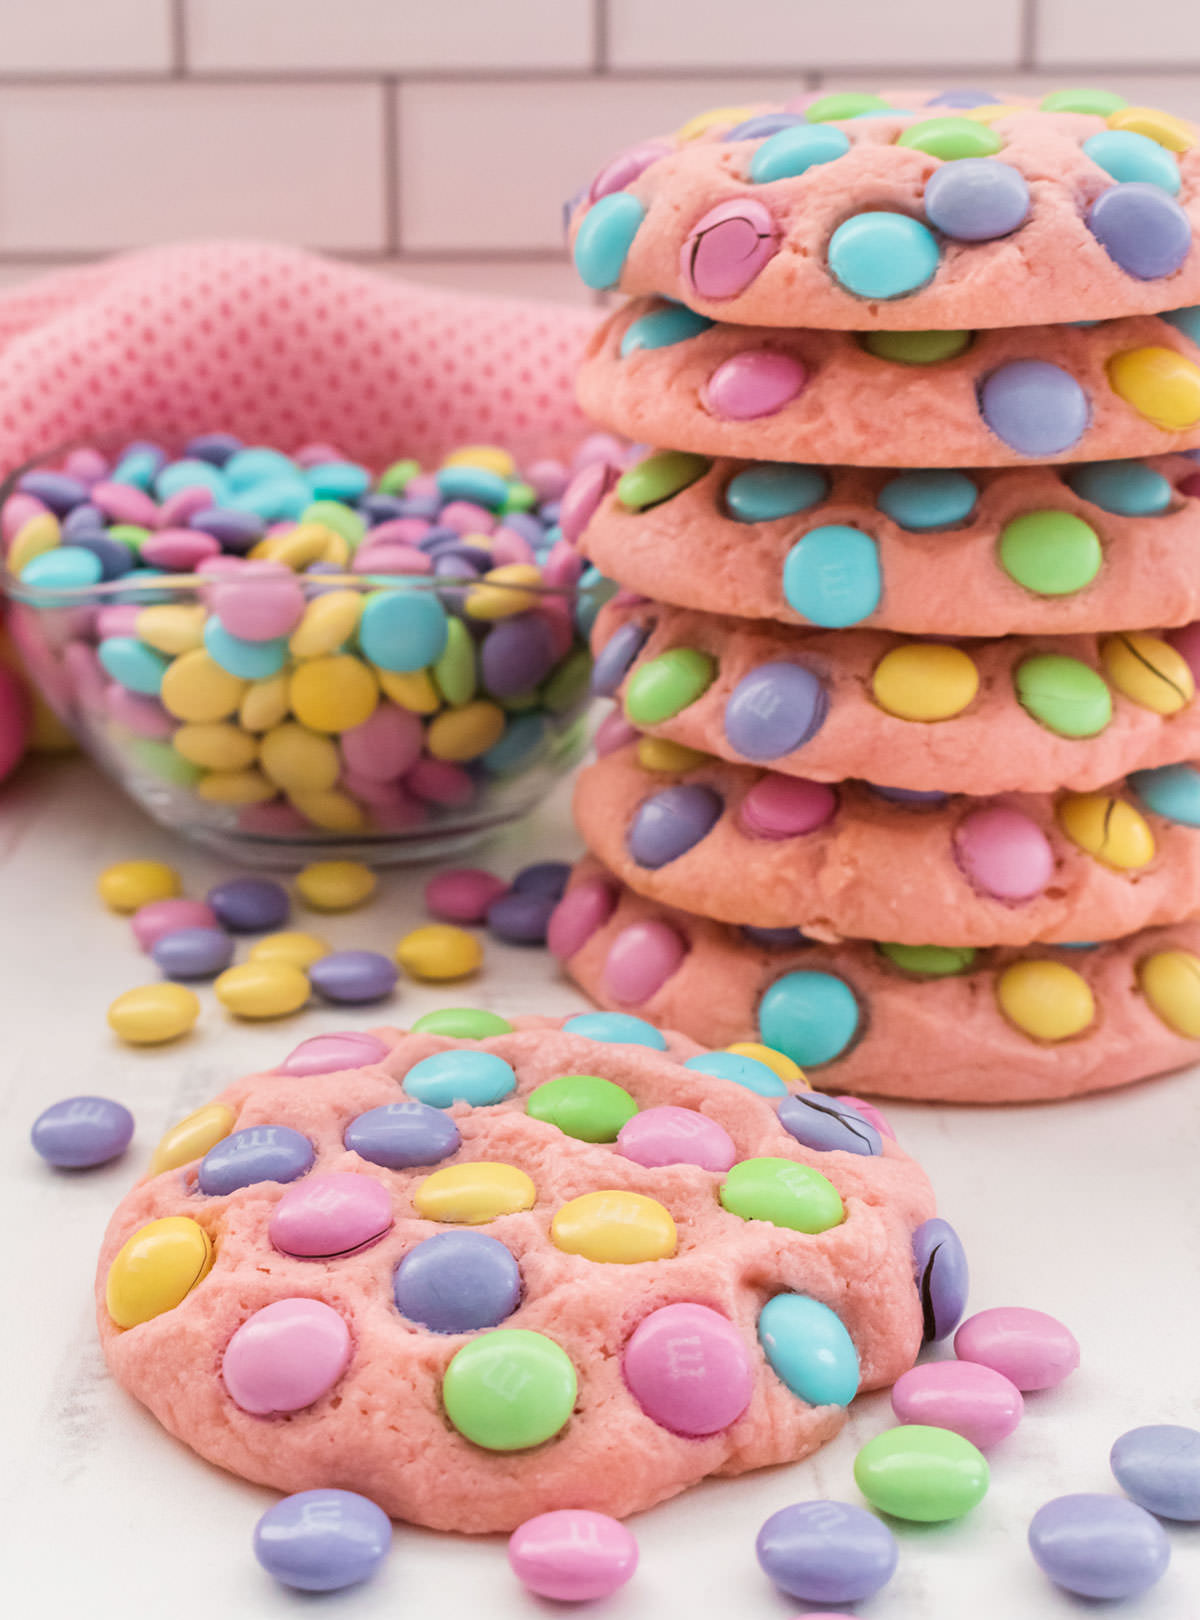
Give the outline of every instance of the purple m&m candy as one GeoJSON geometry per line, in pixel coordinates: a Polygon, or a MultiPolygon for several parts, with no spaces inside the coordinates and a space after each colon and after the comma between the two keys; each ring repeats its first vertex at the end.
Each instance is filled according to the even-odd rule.
{"type": "Polygon", "coordinates": [[[43,469],[32,469],[20,476],[16,487],[23,493],[34,496],[59,517],[63,516],[73,508],[88,501],[89,487],[79,480],[64,473],[43,469]]]}
{"type": "Polygon", "coordinates": [[[872,783],[867,783],[870,791],[889,802],[916,808],[935,807],[945,803],[950,797],[949,793],[939,790],[921,790],[891,787],[872,783]]]}
{"type": "Polygon", "coordinates": [[[1015,360],[1002,365],[984,379],[979,396],[981,413],[988,427],[1011,448],[1024,455],[1046,457],[1059,454],[1075,444],[1089,425],[1090,407],[1086,392],[1068,372],[1048,362],[1033,360],[1015,360]]]}
{"type": "Polygon", "coordinates": [[[965,87],[945,90],[933,97],[925,105],[929,107],[942,106],[957,109],[969,109],[980,106],[998,104],[999,98],[992,93],[965,87]]]}
{"type": "Polygon", "coordinates": [[[1080,1492],[1051,1500],[1036,1512],[1027,1533],[1031,1552],[1038,1565],[1051,1580],[1068,1591],[1088,1598],[1107,1599],[1133,1598],[1149,1589],[1167,1571],[1171,1547],[1161,1524],[1143,1508],[1125,1498],[1080,1492]]]}
{"type": "Polygon", "coordinates": [[[592,670],[591,689],[595,696],[613,696],[649,638],[654,625],[628,622],[618,628],[596,655],[592,670]]]}
{"type": "Polygon", "coordinates": [[[657,869],[680,857],[703,839],[717,822],[723,812],[723,800],[715,790],[701,784],[677,783],[645,800],[634,815],[627,837],[629,853],[638,864],[649,869],[657,869]]]}
{"type": "Polygon", "coordinates": [[[464,1333],[497,1326],[515,1310],[521,1298],[522,1286],[519,1265],[505,1244],[479,1231],[442,1232],[422,1241],[405,1256],[395,1272],[393,1288],[396,1307],[407,1319],[438,1333],[464,1333]]]}
{"type": "Polygon", "coordinates": [[[517,893],[538,895],[550,898],[556,902],[562,898],[571,873],[570,863],[557,861],[545,861],[531,864],[518,871],[512,879],[511,890],[517,893]]]}
{"type": "Polygon", "coordinates": [[[824,1604],[857,1602],[872,1596],[893,1576],[900,1552],[894,1536],[882,1521],[858,1506],[834,1501],[820,1500],[794,1504],[776,1512],[763,1524],[755,1543],[760,1566],[775,1584],[795,1599],[824,1604]]]}
{"type": "Polygon", "coordinates": [[[310,1037],[294,1049],[280,1066],[282,1072],[296,1076],[308,1076],[361,1067],[378,1062],[387,1055],[389,1048],[379,1038],[364,1032],[338,1032],[310,1037]]]}
{"type": "Polygon", "coordinates": [[[942,1218],[933,1217],[917,1227],[913,1235],[914,1274],[922,1308],[925,1341],[936,1341],[946,1338],[955,1328],[965,1308],[968,1292],[969,1274],[965,1251],[954,1228],[942,1218]]]}
{"type": "Polygon", "coordinates": [[[480,650],[480,666],[484,684],[495,696],[506,697],[530,692],[547,676],[555,661],[555,646],[553,632],[548,622],[536,613],[525,613],[500,620],[489,631],[480,650]]]}
{"type": "Polygon", "coordinates": [[[802,1145],[817,1151],[844,1151],[860,1155],[874,1156],[882,1153],[882,1142],[879,1132],[854,1108],[826,1095],[815,1093],[802,1093],[785,1097],[779,1104],[778,1115],[781,1125],[802,1145]]]}
{"type": "Polygon", "coordinates": [[[215,1196],[228,1194],[260,1182],[290,1182],[305,1174],[314,1162],[314,1146],[307,1137],[289,1127],[274,1125],[258,1125],[234,1132],[211,1148],[201,1161],[198,1172],[200,1192],[215,1196]]]}
{"type": "Polygon", "coordinates": [[[226,552],[239,554],[250,550],[265,534],[266,526],[262,519],[252,513],[232,509],[210,508],[194,514],[188,520],[189,527],[210,535],[217,540],[226,552]]]}
{"type": "Polygon", "coordinates": [[[394,1170],[435,1164],[457,1151],[461,1141],[457,1125],[444,1110],[413,1099],[404,1099],[368,1110],[350,1122],[344,1131],[344,1146],[365,1160],[394,1170]]]}
{"type": "Polygon", "coordinates": [[[35,1151],[50,1164],[62,1168],[90,1168],[107,1163],[124,1152],[134,1133],[134,1118],[128,1109],[113,1100],[95,1096],[77,1096],[56,1102],[42,1112],[32,1126],[30,1136],[35,1151]]]}
{"type": "Polygon", "coordinates": [[[307,970],[311,985],[323,999],[338,1004],[363,1004],[378,1001],[388,996],[394,988],[398,975],[398,967],[383,953],[363,950],[346,950],[328,954],[310,965],[307,970]]]}
{"type": "Polygon", "coordinates": [[[789,926],[769,927],[754,925],[741,925],[741,934],[751,942],[767,949],[788,949],[802,947],[813,943],[797,928],[789,926]]]}
{"type": "Polygon", "coordinates": [[[1172,196],[1157,185],[1142,181],[1117,183],[1100,194],[1087,214],[1087,226],[1118,266],[1136,279],[1155,279],[1172,274],[1185,260],[1191,247],[1191,226],[1188,215],[1172,196]]]}
{"type": "Polygon", "coordinates": [[[254,1553],[260,1564],[283,1585],[305,1591],[334,1591],[365,1581],[377,1571],[390,1548],[392,1529],[390,1518],[377,1505],[358,1493],[335,1489],[313,1489],[286,1497],[263,1513],[254,1531],[254,1553]]]}
{"type": "Polygon", "coordinates": [[[1112,1445],[1110,1463],[1115,1477],[1125,1492],[1142,1507],[1162,1517],[1192,1523],[1200,1521],[1200,1430],[1179,1425],[1158,1424],[1139,1427],[1124,1434],[1112,1445]]]}
{"type": "Polygon", "coordinates": [[[724,731],[729,742],[744,758],[757,761],[776,759],[803,746],[821,729],[828,711],[828,693],[819,676],[803,665],[780,661],[761,665],[740,680],[728,698],[724,714],[724,731]]]}
{"type": "Polygon", "coordinates": [[[498,898],[489,906],[487,913],[487,928],[498,938],[510,944],[544,944],[550,917],[557,903],[553,896],[538,893],[509,891],[498,898]]]}
{"type": "Polygon", "coordinates": [[[233,959],[234,943],[228,934],[218,928],[190,927],[167,933],[154,943],[149,953],[165,977],[178,981],[211,979],[228,967],[233,959]]]}
{"type": "Polygon", "coordinates": [[[1004,236],[1017,229],[1027,218],[1030,206],[1029,187],[1024,175],[1010,165],[988,158],[963,158],[944,164],[933,172],[926,186],[924,196],[925,213],[929,221],[947,236],[961,241],[982,241],[1004,236]]]}
{"type": "Polygon", "coordinates": [[[290,904],[287,893],[280,884],[266,878],[242,877],[219,883],[208,892],[206,899],[221,926],[234,933],[248,933],[265,932],[280,927],[289,915],[290,904]]]}

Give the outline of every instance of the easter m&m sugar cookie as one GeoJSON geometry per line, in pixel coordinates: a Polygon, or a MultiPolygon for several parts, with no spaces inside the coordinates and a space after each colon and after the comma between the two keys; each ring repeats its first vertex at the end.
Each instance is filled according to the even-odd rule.
{"type": "Polygon", "coordinates": [[[635,742],[606,755],[580,773],[574,799],[574,816],[586,844],[623,882],[646,898],[686,909],[697,907],[714,920],[767,928],[799,928],[812,939],[887,939],[910,945],[985,946],[1109,939],[1147,927],[1182,921],[1200,909],[1200,833],[1192,795],[1200,780],[1194,768],[1177,766],[1141,773],[1096,792],[967,796],[849,781],[829,784],[710,759],[683,758],[666,770],[645,767],[635,742]]]}
{"type": "Polygon", "coordinates": [[[563,497],[579,547],[604,574],[627,588],[669,603],[746,618],[823,628],[866,627],[906,632],[980,636],[1148,629],[1182,625],[1200,616],[1200,470],[1184,455],[1019,470],[827,467],[795,461],[732,461],[668,451],[649,454],[624,474],[585,469],[563,497]]]}
{"type": "Polygon", "coordinates": [[[1098,944],[975,948],[859,940],[823,945],[790,928],[735,927],[643,899],[588,856],[579,866],[550,923],[550,943],[571,977],[603,1008],[672,1024],[713,1047],[762,1042],[793,1059],[817,1088],[959,1103],[1018,1102],[1062,1098],[1107,1089],[1190,1064],[1200,1059],[1200,925],[1191,920],[1098,944]]]}
{"type": "Polygon", "coordinates": [[[1190,305],[1163,314],[1105,321],[1099,325],[985,328],[948,332],[841,332],[712,324],[670,345],[644,341],[667,306],[640,300],[616,313],[592,336],[577,382],[578,400],[592,418],[632,438],[704,454],[878,466],[992,466],[1158,454],[1200,443],[1200,310],[1190,305]]]}
{"type": "Polygon", "coordinates": [[[786,105],[714,110],[662,139],[645,141],[610,160],[569,206],[569,234],[576,268],[587,286],[668,297],[702,316],[742,324],[787,325],[798,310],[823,329],[919,331],[970,327],[986,312],[989,325],[1095,320],[1180,306],[1200,297],[1200,153],[1194,126],[1158,108],[1132,106],[1108,92],[1053,91],[1037,103],[972,91],[904,92],[876,96],[855,92],[800,96],[786,105]]]}
{"type": "Polygon", "coordinates": [[[463,1008],[438,1014],[437,1028],[316,1035],[271,1071],[234,1083],[209,1109],[206,1129],[170,1131],[151,1174],[117,1208],[104,1242],[96,1285],[100,1336],[114,1376],[183,1441],[229,1471],[291,1493],[336,1483],[367,1496],[392,1515],[443,1530],[504,1531],[565,1502],[615,1516],[636,1512],[708,1476],[800,1459],[835,1435],[856,1392],[888,1385],[913,1364],[923,1336],[952,1332],[964,1305],[961,1265],[930,1311],[930,1257],[921,1232],[935,1210],[928,1182],[866,1105],[815,1103],[797,1066],[777,1051],[710,1051],[637,1017],[606,1013],[509,1021],[463,1008]]]}
{"type": "Polygon", "coordinates": [[[808,632],[620,599],[603,610],[594,631],[594,691],[617,700],[628,720],[668,746],[644,742],[639,757],[647,768],[671,770],[686,749],[825,782],[885,774],[892,788],[978,794],[1101,788],[1122,776],[1200,753],[1200,714],[1190,653],[1200,668],[1200,642],[1195,625],[1176,633],[1121,632],[1097,636],[978,639],[907,638],[868,630],[808,632]],[[705,681],[683,682],[680,668],[703,670],[705,681]]]}

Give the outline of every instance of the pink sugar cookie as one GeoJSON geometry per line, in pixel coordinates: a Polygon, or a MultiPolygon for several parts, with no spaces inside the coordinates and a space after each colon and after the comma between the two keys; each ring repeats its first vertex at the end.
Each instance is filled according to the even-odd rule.
{"type": "Polygon", "coordinates": [[[562,1505],[616,1517],[637,1512],[706,1477],[802,1459],[840,1429],[844,1408],[810,1405],[772,1369],[756,1332],[765,1296],[804,1293],[834,1309],[855,1344],[864,1391],[888,1386],[915,1361],[924,1326],[912,1259],[913,1233],[935,1210],[927,1178],[893,1141],[863,1155],[805,1147],[776,1098],[683,1066],[700,1048],[639,1020],[585,1014],[572,1019],[519,1018],[481,1039],[389,1029],[312,1038],[275,1070],[238,1081],[221,1093],[227,1131],[200,1162],[179,1162],[136,1185],[116,1210],[103,1243],[97,1279],[98,1329],[112,1374],[180,1440],[230,1472],[289,1493],[328,1484],[332,1457],[339,1486],[365,1494],[394,1516],[447,1531],[508,1531],[562,1505]],[[569,1102],[571,1077],[596,1077],[636,1110],[623,1129],[594,1127],[569,1102]],[[603,1245],[639,1232],[621,1219],[630,1210],[675,1234],[654,1258],[621,1258],[603,1245]],[[767,1210],[745,1201],[745,1182],[786,1169],[767,1210]],[[556,1104],[527,1112],[530,1096],[551,1082],[560,1089],[556,1104]],[[554,1219],[570,1205],[569,1239],[554,1219]],[[485,1082],[477,1105],[460,1099],[485,1082]]]}

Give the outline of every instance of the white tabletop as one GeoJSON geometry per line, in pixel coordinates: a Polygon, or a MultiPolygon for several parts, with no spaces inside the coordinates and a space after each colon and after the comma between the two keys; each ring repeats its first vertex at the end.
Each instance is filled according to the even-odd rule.
{"type": "MultiPolygon", "coordinates": [[[[485,974],[467,995],[402,985],[393,1008],[355,1019],[332,1010],[258,1028],[230,1023],[208,993],[198,1030],[178,1046],[141,1052],[122,1047],[106,1030],[104,1011],[115,994],[149,977],[124,922],[105,912],[93,894],[97,871],[114,860],[142,854],[175,860],[195,894],[229,869],[161,834],[80,762],[38,765],[0,791],[0,983],[4,1044],[0,1075],[0,1228],[6,1235],[4,1310],[6,1463],[0,1485],[1,1580],[6,1612],[21,1619],[249,1620],[316,1612],[310,1600],[276,1587],[252,1560],[251,1528],[275,1495],[218,1472],[173,1440],[108,1378],[94,1338],[91,1297],[94,1256],[109,1212],[141,1169],[162,1130],[243,1072],[266,1066],[305,1034],[389,1017],[404,1024],[436,1005],[469,1002],[512,1012],[568,1013],[584,1005],[544,952],[488,944],[485,974]],[[73,1176],[44,1167],[27,1144],[28,1125],[46,1103],[81,1091],[110,1095],[132,1107],[138,1134],[123,1161],[73,1176]]],[[[1045,1107],[959,1110],[889,1105],[901,1142],[925,1164],[973,1262],[972,1306],[1024,1303],[1061,1315],[1082,1341],[1083,1367],[1060,1391],[1029,1397],[1023,1426],[993,1453],[991,1494],[967,1520],[945,1527],[898,1527],[902,1562],[893,1583],[856,1611],[866,1620],[1009,1620],[1080,1614],[1094,1607],[1054,1591],[1031,1563],[1025,1526],[1039,1503],[1062,1492],[1115,1490],[1105,1459],[1114,1437],[1145,1422],[1199,1423],[1200,1116],[1194,1074],[1171,1077],[1101,1098],[1045,1107]]],[[[802,1607],[776,1593],[755,1565],[753,1538],[765,1517],[788,1502],[825,1495],[859,1501],[850,1470],[856,1446],[891,1420],[886,1395],[858,1402],[841,1437],[810,1462],[701,1487],[636,1519],[642,1567],[621,1595],[595,1610],[614,1620],[670,1620],[685,1614],[782,1620],[802,1607]]],[[[419,1614],[431,1620],[527,1620],[559,1610],[528,1597],[509,1572],[501,1538],[460,1539],[398,1526],[391,1560],[373,1583],[321,1601],[321,1611],[358,1620],[419,1614]]],[[[382,897],[367,910],[318,925],[337,944],[388,947],[419,919],[423,871],[385,875],[382,897]]],[[[1200,1528],[1171,1530],[1174,1557],[1168,1576],[1130,1611],[1143,1620],[1191,1620],[1200,1610],[1200,1528]]],[[[576,850],[561,790],[535,820],[481,853],[498,871],[576,850]]]]}

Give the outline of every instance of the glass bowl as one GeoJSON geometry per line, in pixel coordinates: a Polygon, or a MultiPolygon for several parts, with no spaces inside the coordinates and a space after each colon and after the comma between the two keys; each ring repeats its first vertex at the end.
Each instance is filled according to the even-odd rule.
{"type": "MultiPolygon", "coordinates": [[[[611,585],[562,552],[551,583],[489,579],[471,571],[425,574],[363,573],[318,562],[319,571],[294,572],[278,563],[230,569],[223,557],[205,561],[195,573],[128,576],[86,586],[33,584],[5,568],[0,584],[9,599],[8,627],[35,684],[90,756],[155,820],[243,865],[285,869],[337,855],[386,865],[457,854],[531,809],[584,752],[590,668],[587,631],[611,585]],[[230,650],[204,638],[225,632],[214,604],[236,625],[251,620],[283,577],[286,591],[303,592],[305,617],[324,598],[325,633],[298,645],[294,634],[230,650]],[[427,658],[441,623],[445,639],[438,657],[427,658]]],[[[25,471],[22,467],[0,485],[0,512],[25,471]]]]}

